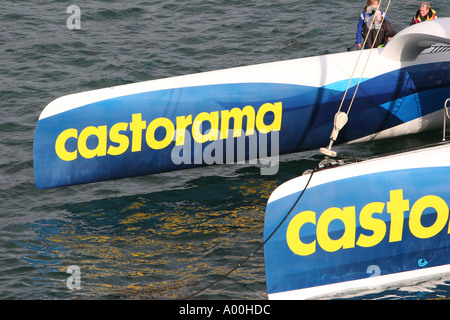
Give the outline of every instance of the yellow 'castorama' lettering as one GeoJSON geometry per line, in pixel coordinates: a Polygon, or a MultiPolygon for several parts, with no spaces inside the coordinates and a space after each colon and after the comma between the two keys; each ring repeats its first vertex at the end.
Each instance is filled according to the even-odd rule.
{"type": "Polygon", "coordinates": [[[65,161],[73,161],[79,156],[88,159],[109,155],[116,156],[125,153],[131,147],[131,152],[141,152],[144,139],[149,148],[157,150],[167,148],[174,140],[176,146],[184,145],[185,141],[186,131],[191,125],[193,139],[198,143],[203,143],[220,139],[227,139],[231,118],[234,123],[233,138],[241,135],[244,117],[246,117],[246,126],[245,135],[249,136],[255,134],[255,128],[262,133],[281,130],[282,108],[282,102],[262,104],[257,113],[252,106],[247,106],[242,109],[236,108],[229,110],[216,111],[208,113],[203,111],[193,119],[192,115],[176,117],[175,125],[170,119],[162,117],[155,119],[149,123],[142,119],[142,113],[132,114],[132,119],[130,123],[120,122],[113,125],[109,130],[107,126],[89,126],[80,131],[70,128],[60,133],[55,141],[55,150],[58,157],[65,161]],[[75,139],[77,143],[76,149],[72,151],[67,151],[66,144],[69,139],[75,139]],[[265,123],[264,118],[267,113],[273,113],[273,120],[270,124],[265,123]],[[164,136],[161,140],[157,139],[155,134],[156,130],[164,130],[164,136]],[[209,130],[203,132],[202,127],[205,123],[209,123],[209,130]],[[91,148],[88,147],[88,140],[97,142],[90,144],[91,148]],[[131,132],[131,142],[129,136],[126,132],[131,132]]]}
{"type": "MultiPolygon", "coordinates": [[[[315,211],[304,211],[293,217],[288,226],[286,236],[287,244],[291,251],[298,255],[305,256],[315,253],[318,245],[325,251],[332,252],[357,246],[364,247],[373,247],[380,243],[385,237],[387,230],[385,221],[373,217],[374,214],[383,214],[386,205],[390,219],[389,242],[395,242],[402,241],[403,231],[403,224],[405,213],[409,211],[409,229],[412,235],[418,238],[424,239],[433,237],[443,230],[449,219],[449,208],[446,202],[440,197],[433,195],[424,196],[416,201],[410,209],[409,199],[403,199],[403,190],[390,190],[390,200],[387,204],[380,202],[373,202],[366,205],[360,210],[359,219],[361,229],[371,231],[371,235],[360,234],[356,241],[356,208],[352,206],[341,209],[334,207],[325,210],[317,220],[315,211]],[[329,225],[334,220],[340,220],[344,226],[344,234],[338,239],[331,239],[328,232],[329,225]],[[308,243],[304,243],[301,239],[301,229],[306,224],[313,224],[316,228],[316,239],[308,243]],[[422,225],[421,218],[424,211],[429,208],[438,213],[435,222],[430,226],[426,227],[422,225]]],[[[450,225],[446,233],[450,233],[450,225]]]]}

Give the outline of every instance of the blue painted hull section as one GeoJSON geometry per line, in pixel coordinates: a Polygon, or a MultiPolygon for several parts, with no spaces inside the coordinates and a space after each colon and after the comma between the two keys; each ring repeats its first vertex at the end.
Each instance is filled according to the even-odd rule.
{"type": "MultiPolygon", "coordinates": [[[[306,290],[310,293],[318,287],[360,280],[366,280],[370,277],[392,275],[450,265],[450,232],[448,207],[450,203],[449,183],[450,179],[450,166],[437,166],[418,168],[408,168],[388,171],[393,162],[380,161],[381,172],[364,174],[365,169],[361,168],[362,173],[353,177],[344,178],[308,188],[301,199],[287,219],[265,246],[266,279],[269,296],[273,294],[306,290]],[[325,239],[324,233],[319,234],[319,224],[324,223],[321,218],[329,208],[348,208],[349,212],[354,212],[355,229],[352,229],[351,219],[345,224],[338,214],[327,226],[328,236],[334,240],[343,239],[348,231],[350,241],[338,248],[331,250],[325,239]],[[296,223],[293,217],[304,214],[308,211],[316,212],[315,219],[302,225],[299,233],[293,234],[288,228],[296,223]],[[290,235],[305,244],[315,244],[312,252],[296,250],[295,244],[290,246],[287,239],[290,235]],[[373,203],[377,205],[378,210],[374,210],[370,223],[362,225],[362,211],[365,206],[373,203]],[[366,247],[360,242],[361,234],[372,239],[366,247]],[[399,211],[403,211],[403,219],[397,219],[399,211]],[[379,241],[373,241],[376,232],[380,237],[379,241]],[[376,226],[380,227],[375,231],[369,229],[376,226]],[[410,222],[413,209],[415,216],[410,222]]],[[[292,207],[303,189],[299,186],[291,185],[298,191],[267,203],[264,233],[265,239],[273,232],[292,207]]],[[[335,168],[321,172],[333,176],[335,168]]],[[[357,171],[359,163],[352,168],[357,171]]],[[[443,155],[439,149],[437,156],[443,155]]],[[[393,161],[403,162],[401,158],[393,161]]],[[[312,181],[317,178],[313,174],[312,181]]]]}
{"type": "MultiPolygon", "coordinates": [[[[197,163],[193,160],[183,164],[174,164],[170,156],[175,143],[158,150],[150,148],[143,142],[140,152],[132,152],[131,147],[119,155],[104,155],[87,159],[80,156],[71,161],[64,161],[55,153],[55,143],[59,135],[69,128],[76,129],[78,134],[85,128],[105,126],[109,129],[118,122],[131,123],[133,114],[141,114],[147,125],[156,118],[165,118],[175,123],[177,117],[190,115],[194,118],[201,113],[213,113],[251,105],[256,113],[264,103],[282,103],[281,127],[279,131],[279,155],[322,147],[328,144],[333,118],[343,96],[348,80],[343,80],[321,88],[281,83],[246,83],[209,85],[169,89],[122,96],[96,102],[41,119],[36,129],[34,145],[34,162],[36,185],[40,188],[45,188],[144,175],[196,167],[206,163],[197,163]]],[[[415,65],[397,70],[369,79],[363,79],[352,107],[348,124],[340,133],[338,143],[355,140],[430,114],[440,109],[449,93],[450,81],[450,62],[437,62],[423,65],[415,65]]],[[[77,140],[69,137],[64,145],[68,153],[77,149],[77,140]]],[[[93,136],[85,142],[88,149],[95,149],[100,143],[93,136]]],[[[166,133],[162,127],[155,130],[155,140],[163,140],[166,133]]],[[[347,94],[343,109],[349,105],[355,86],[347,94]]],[[[263,119],[266,124],[273,121],[273,114],[268,112],[263,119]]],[[[128,137],[131,146],[132,134],[129,128],[121,134],[128,137]]],[[[211,141],[200,144],[203,151],[211,141]]],[[[244,116],[242,129],[248,124],[244,116]]],[[[108,147],[118,145],[108,141],[108,147]]],[[[191,126],[186,128],[192,136],[191,126]]],[[[145,138],[145,129],[141,132],[145,138]]]]}

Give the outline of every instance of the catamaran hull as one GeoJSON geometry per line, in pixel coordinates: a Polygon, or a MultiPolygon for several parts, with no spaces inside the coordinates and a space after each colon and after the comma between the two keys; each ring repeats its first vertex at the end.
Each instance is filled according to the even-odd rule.
{"type": "Polygon", "coordinates": [[[450,178],[450,144],[438,146],[315,172],[298,203],[293,206],[307,185],[310,175],[305,175],[287,182],[275,190],[268,201],[265,218],[264,233],[266,239],[287,215],[286,220],[267,242],[264,249],[267,288],[270,299],[306,299],[330,296],[345,292],[380,288],[393,283],[432,277],[450,273],[450,227],[449,222],[450,188],[448,182],[450,178]]]}
{"type": "Polygon", "coordinates": [[[449,42],[450,19],[444,18],[431,23],[431,30],[425,23],[406,29],[397,35],[384,49],[366,50],[290,60],[163,79],[73,94],[59,98],[49,104],[42,112],[37,125],[34,141],[34,171],[37,188],[47,188],[158,173],[212,164],[231,163],[235,161],[296,152],[322,147],[328,144],[334,116],[343,100],[342,112],[347,110],[362,74],[361,82],[353,101],[348,123],[340,133],[337,144],[367,138],[387,137],[437,128],[437,118],[443,118],[438,113],[450,90],[450,51],[422,54],[411,57],[398,54],[397,45],[407,49],[408,39],[421,35],[420,39],[449,42]]]}

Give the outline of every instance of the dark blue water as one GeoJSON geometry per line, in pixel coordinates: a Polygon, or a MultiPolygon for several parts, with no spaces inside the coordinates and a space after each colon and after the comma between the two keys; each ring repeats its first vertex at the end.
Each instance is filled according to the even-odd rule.
{"type": "MultiPolygon", "coordinates": [[[[0,299],[178,299],[188,296],[219,279],[262,244],[265,205],[270,194],[278,185],[312,167],[322,158],[316,150],[282,158],[278,175],[261,177],[259,168],[251,165],[227,165],[49,190],[38,190],[34,184],[32,151],[34,132],[39,114],[48,103],[62,95],[117,85],[218,69],[345,51],[353,42],[357,20],[365,1],[235,1],[231,0],[209,1],[100,1],[9,1],[0,12],[0,178],[0,299]],[[80,272],[79,288],[69,289],[67,267],[76,265],[80,272]],[[67,24],[73,13],[67,7],[74,4],[81,8],[79,29],[70,29],[67,24]]],[[[204,299],[267,299],[263,254],[261,250],[227,278],[195,296],[204,299]]],[[[404,299],[430,299],[450,296],[450,283],[448,279],[427,279],[421,283],[374,292],[364,292],[331,298],[404,299]]],[[[344,147],[345,151],[364,156],[370,156],[440,140],[439,132],[344,147]]],[[[395,24],[405,27],[416,10],[417,1],[393,1],[388,15],[395,24]]],[[[450,2],[441,0],[435,7],[441,17],[450,15],[450,2]]]]}

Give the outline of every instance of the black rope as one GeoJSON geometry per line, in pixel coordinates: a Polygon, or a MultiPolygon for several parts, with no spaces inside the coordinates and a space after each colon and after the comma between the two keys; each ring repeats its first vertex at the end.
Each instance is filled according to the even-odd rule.
{"type": "Polygon", "coordinates": [[[272,237],[275,233],[281,226],[292,212],[293,210],[300,200],[305,192],[311,180],[313,175],[318,169],[316,166],[311,172],[307,183],[302,191],[288,212],[282,220],[262,244],[260,245],[249,255],[241,262],[229,271],[219,279],[206,286],[192,294],[185,297],[184,299],[189,299],[197,295],[218,283],[222,281],[233,272],[239,268],[258,252],[272,237]]]}
{"type": "MultiPolygon", "coordinates": [[[[241,262],[233,268],[220,278],[208,285],[192,294],[185,297],[184,299],[188,299],[193,297],[208,289],[213,286],[222,281],[233,272],[239,268],[251,258],[267,243],[286,220],[292,212],[302,197],[306,190],[309,185],[314,173],[318,171],[321,171],[320,164],[310,171],[310,176],[304,188],[290,209],[282,220],[264,242],[260,245],[249,255],[241,262]]],[[[340,154],[340,158],[346,159],[350,160],[354,162],[364,161],[402,153],[406,150],[402,150],[376,156],[366,157],[361,157],[348,154],[340,154]]],[[[428,145],[410,148],[405,152],[412,151],[428,148],[448,143],[449,142],[438,142],[436,143],[428,144],[428,145]]]]}
{"type": "MultiPolygon", "coordinates": [[[[314,169],[310,171],[310,176],[307,183],[302,191],[299,195],[295,202],[285,216],[265,241],[260,245],[249,255],[241,262],[233,268],[220,278],[208,285],[192,294],[185,297],[184,299],[189,299],[197,295],[213,286],[222,281],[233,272],[239,268],[251,258],[267,243],[286,220],[292,212],[302,197],[306,190],[309,185],[314,173],[322,170],[318,164],[314,169]]],[[[340,154],[340,158],[351,160],[355,162],[364,161],[374,159],[391,155],[394,155],[410,151],[421,150],[419,149],[429,148],[440,145],[445,144],[450,142],[439,142],[430,144],[423,146],[415,147],[400,151],[396,151],[389,153],[376,156],[366,157],[362,157],[346,154],[340,154]]]]}

